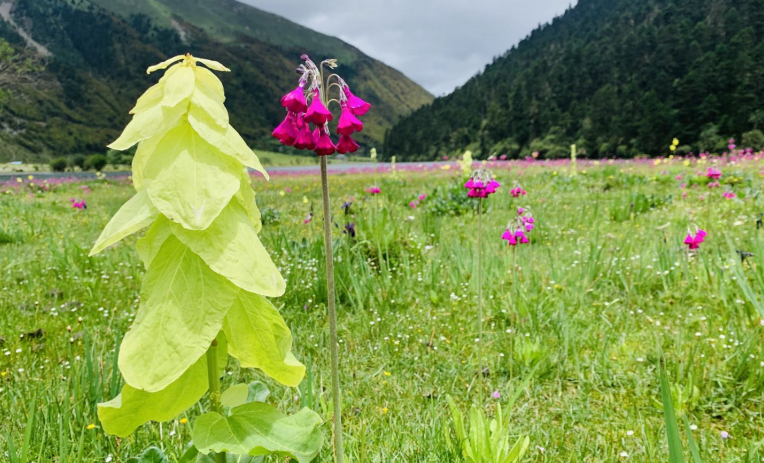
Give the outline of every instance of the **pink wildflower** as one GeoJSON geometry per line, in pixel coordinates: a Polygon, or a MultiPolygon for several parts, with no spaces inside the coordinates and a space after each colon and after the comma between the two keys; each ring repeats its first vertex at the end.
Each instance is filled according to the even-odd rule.
{"type": "Polygon", "coordinates": [[[684,244],[688,245],[690,250],[694,250],[699,249],[701,243],[704,243],[704,238],[708,235],[704,230],[698,229],[694,237],[692,233],[688,233],[688,234],[684,241],[684,244]]]}
{"type": "Polygon", "coordinates": [[[465,183],[464,187],[469,189],[468,196],[471,197],[485,198],[489,195],[495,193],[497,189],[501,186],[495,179],[492,172],[489,170],[482,168],[473,172],[469,180],[465,183]]]}
{"type": "Polygon", "coordinates": [[[711,179],[713,180],[717,180],[722,176],[722,172],[718,169],[714,167],[709,167],[707,170],[706,176],[711,179]]]}

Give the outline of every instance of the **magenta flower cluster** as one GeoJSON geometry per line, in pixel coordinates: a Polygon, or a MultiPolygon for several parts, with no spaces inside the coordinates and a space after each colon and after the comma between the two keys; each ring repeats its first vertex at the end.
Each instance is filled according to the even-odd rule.
{"type": "Polygon", "coordinates": [[[535,227],[535,221],[530,212],[520,206],[517,211],[517,217],[510,221],[502,235],[502,239],[507,241],[509,245],[514,246],[520,244],[525,244],[530,242],[527,234],[531,232],[535,227]]]}
{"type": "MultiPolygon", "coordinates": [[[[351,136],[355,132],[362,132],[363,124],[358,117],[367,113],[372,106],[353,94],[346,82],[336,74],[330,75],[324,88],[323,76],[319,69],[307,55],[302,55],[303,64],[296,70],[301,74],[297,87],[281,99],[281,103],[287,112],[286,118],[273,132],[273,137],[277,138],[282,144],[302,150],[313,150],[319,156],[331,155],[337,152],[343,154],[356,152],[359,146],[351,136]],[[339,102],[341,113],[336,130],[340,137],[336,146],[330,137],[329,124],[333,119],[333,115],[325,105],[323,100],[339,102]],[[339,86],[338,99],[328,100],[327,93],[334,85],[339,86]],[[332,78],[336,79],[335,83],[330,84],[332,78]]],[[[326,60],[320,64],[332,68],[336,66],[335,60],[326,60]]]]}
{"type": "Polygon", "coordinates": [[[512,194],[512,197],[517,198],[521,196],[524,196],[528,193],[520,187],[519,186],[511,190],[510,191],[511,196],[512,194]]]}
{"type": "Polygon", "coordinates": [[[409,204],[409,206],[413,209],[415,209],[420,203],[426,199],[427,195],[423,193],[419,195],[417,199],[412,200],[409,204]]]}
{"type": "Polygon", "coordinates": [[[695,250],[699,249],[701,243],[703,243],[705,238],[708,234],[703,230],[699,228],[693,237],[693,233],[688,233],[688,234],[684,241],[684,244],[688,245],[690,250],[695,250]]]}
{"type": "Polygon", "coordinates": [[[373,195],[382,193],[380,188],[376,186],[374,186],[367,188],[365,191],[373,195]]]}
{"type": "Polygon", "coordinates": [[[499,182],[495,180],[493,173],[487,169],[482,168],[473,172],[469,179],[464,186],[469,190],[468,195],[469,197],[480,198],[485,198],[491,194],[495,193],[497,189],[501,186],[499,182]]]}
{"type": "Polygon", "coordinates": [[[722,176],[722,172],[718,169],[714,167],[708,167],[706,175],[709,179],[713,180],[717,180],[722,176]]]}
{"type": "Polygon", "coordinates": [[[83,210],[87,209],[87,205],[85,201],[84,200],[80,201],[75,200],[77,199],[72,198],[70,199],[71,207],[73,208],[83,210]]]}

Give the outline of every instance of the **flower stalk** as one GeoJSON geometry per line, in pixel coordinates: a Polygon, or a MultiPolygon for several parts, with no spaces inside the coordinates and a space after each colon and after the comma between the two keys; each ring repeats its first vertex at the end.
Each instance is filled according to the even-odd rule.
{"type": "MultiPolygon", "coordinates": [[[[478,198],[478,248],[478,356],[478,379],[479,397],[482,404],[484,387],[483,374],[483,365],[484,361],[483,354],[483,304],[482,281],[482,229],[483,199],[494,193],[501,186],[490,170],[483,168],[473,171],[465,185],[468,190],[468,197],[478,198]]],[[[469,157],[465,152],[465,158],[471,159],[471,153],[469,157]]]]}
{"type": "Polygon", "coordinates": [[[330,202],[328,182],[327,161],[325,156],[320,156],[322,194],[323,198],[323,214],[324,242],[326,266],[327,298],[327,304],[329,323],[330,356],[333,406],[334,415],[333,426],[335,461],[339,463],[344,463],[344,452],[342,428],[341,403],[341,392],[339,378],[339,359],[337,331],[336,303],[332,238],[330,202]]]}
{"type": "Polygon", "coordinates": [[[483,271],[482,260],[482,226],[483,204],[483,198],[480,197],[478,205],[478,335],[479,343],[478,348],[479,396],[481,404],[483,400],[484,387],[483,374],[483,347],[484,343],[483,336],[483,306],[482,283],[482,275],[483,271]]]}

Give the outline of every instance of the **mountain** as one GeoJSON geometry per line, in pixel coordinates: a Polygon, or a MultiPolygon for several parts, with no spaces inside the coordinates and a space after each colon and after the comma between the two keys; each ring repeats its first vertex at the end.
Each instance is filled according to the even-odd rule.
{"type": "Polygon", "coordinates": [[[172,56],[186,52],[220,61],[234,71],[220,76],[227,90],[227,102],[232,122],[251,145],[259,148],[280,149],[269,133],[285,116],[278,99],[296,85],[295,69],[303,52],[317,60],[332,56],[341,60],[338,70],[358,94],[375,106],[365,118],[366,126],[357,141],[368,147],[381,145],[385,131],[401,116],[432,101],[432,96],[402,74],[336,38],[321,34],[264,11],[230,0],[0,0],[0,162],[15,159],[34,161],[61,155],[102,153],[129,120],[128,111],[143,91],[161,76],[145,74],[146,67],[172,56]]]}
{"type": "Polygon", "coordinates": [[[460,88],[398,121],[386,136],[383,155],[409,160],[429,159],[470,149],[483,157],[491,154],[525,156],[536,150],[544,157],[569,156],[571,142],[577,144],[580,154],[591,156],[633,156],[643,154],[666,154],[674,136],[682,142],[678,152],[724,151],[730,136],[756,148],[764,148],[764,16],[764,0],[580,0],[576,6],[531,33],[526,39],[495,60],[460,88]]]}

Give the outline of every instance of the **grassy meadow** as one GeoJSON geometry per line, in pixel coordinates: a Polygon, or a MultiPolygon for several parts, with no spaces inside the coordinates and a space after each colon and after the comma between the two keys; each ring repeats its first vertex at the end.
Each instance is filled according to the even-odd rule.
{"type": "MultiPolygon", "coordinates": [[[[458,167],[367,175],[335,175],[331,177],[346,448],[350,462],[459,462],[449,451],[444,436],[453,427],[445,396],[452,395],[464,411],[481,400],[488,415],[500,401],[514,434],[531,436],[525,462],[667,462],[668,454],[658,378],[660,359],[664,357],[678,415],[687,416],[704,462],[762,462],[764,431],[764,244],[761,225],[763,183],[758,155],[714,160],[579,163],[577,176],[566,163],[498,162],[493,171],[503,186],[483,204],[483,279],[484,337],[478,340],[477,262],[478,220],[458,167]],[[528,244],[510,247],[499,237],[520,206],[531,211],[536,222],[528,244]],[[691,253],[682,241],[697,226],[709,233],[699,250],[691,253]],[[705,171],[714,164],[723,171],[719,187],[709,188],[705,171]],[[514,199],[508,192],[520,185],[528,194],[514,199]],[[372,196],[364,190],[377,184],[383,193],[372,196]],[[357,236],[342,231],[352,222],[357,236]],[[487,365],[480,381],[480,357],[487,365]],[[426,193],[416,208],[409,203],[426,193]]],[[[37,188],[24,178],[22,185],[0,186],[0,251],[0,462],[121,462],[152,444],[161,445],[175,462],[190,440],[191,424],[204,407],[191,409],[171,422],[144,424],[132,437],[120,440],[102,432],[96,414],[96,403],[114,398],[122,386],[116,363],[116,348],[136,313],[143,270],[131,237],[94,258],[87,253],[109,218],[134,192],[128,180],[95,180],[37,188]],[[70,199],[87,201],[87,210],[73,209],[70,199]]],[[[319,176],[285,176],[252,180],[264,221],[261,238],[287,281],[287,293],[274,301],[293,331],[295,354],[309,369],[300,389],[286,388],[251,370],[241,371],[231,359],[223,386],[258,379],[268,383],[272,402],[289,413],[307,405],[328,419],[331,410],[319,176]],[[304,224],[312,208],[316,216],[304,224]]],[[[317,461],[331,462],[330,423],[323,425],[327,443],[317,461]]]]}

